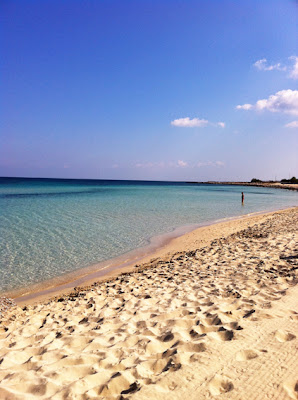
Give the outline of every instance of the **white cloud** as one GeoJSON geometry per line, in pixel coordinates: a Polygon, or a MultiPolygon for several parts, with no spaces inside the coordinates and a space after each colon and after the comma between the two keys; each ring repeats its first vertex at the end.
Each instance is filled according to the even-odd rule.
{"type": "Polygon", "coordinates": [[[285,125],[285,127],[290,128],[298,128],[298,121],[293,121],[285,125]]]}
{"type": "Polygon", "coordinates": [[[171,124],[178,127],[201,127],[206,126],[209,122],[208,120],[196,118],[191,119],[188,117],[184,118],[181,118],[171,121],[171,124]]]}
{"type": "Polygon", "coordinates": [[[286,67],[281,65],[281,63],[274,64],[272,65],[268,65],[267,60],[268,59],[264,58],[263,59],[256,61],[254,64],[255,67],[260,70],[267,71],[275,70],[284,71],[287,69],[286,67]]]}
{"type": "Polygon", "coordinates": [[[178,127],[191,127],[189,128],[198,127],[204,127],[208,125],[217,126],[224,128],[226,123],[222,122],[213,123],[205,119],[201,119],[197,118],[190,119],[189,117],[184,117],[186,118],[181,118],[171,121],[171,125],[178,127]]]}
{"type": "Polygon", "coordinates": [[[298,57],[296,56],[292,56],[287,58],[292,61],[293,61],[293,64],[289,65],[289,62],[285,63],[288,65],[283,65],[280,63],[272,64],[268,64],[268,62],[266,58],[261,59],[257,61],[253,64],[258,70],[265,71],[270,71],[274,70],[283,71],[289,71],[289,73],[288,77],[294,79],[298,79],[298,57]]]}
{"type": "Polygon", "coordinates": [[[217,125],[223,128],[225,127],[225,123],[223,122],[218,122],[217,125]]]}
{"type": "Polygon", "coordinates": [[[298,79],[298,57],[294,56],[289,57],[290,60],[294,60],[294,65],[293,65],[291,70],[290,71],[289,77],[293,79],[298,79]]]}
{"type": "Polygon", "coordinates": [[[196,167],[204,167],[208,166],[213,167],[222,167],[226,164],[224,162],[220,161],[207,161],[205,162],[198,162],[196,165],[196,167]]]}
{"type": "Polygon", "coordinates": [[[187,162],[181,161],[183,160],[178,160],[178,162],[177,163],[179,167],[187,167],[188,166],[187,162]]]}
{"type": "Polygon", "coordinates": [[[215,163],[217,166],[221,166],[220,167],[225,165],[224,162],[220,161],[216,161],[215,163]]]}
{"type": "Polygon", "coordinates": [[[293,90],[289,89],[287,90],[283,90],[278,92],[274,95],[272,95],[267,99],[258,100],[255,105],[250,104],[238,105],[237,104],[236,109],[250,110],[251,109],[262,111],[263,110],[267,110],[271,112],[282,112],[286,114],[294,115],[298,115],[298,90],[293,90]]]}
{"type": "Polygon", "coordinates": [[[194,164],[194,163],[189,164],[188,162],[181,160],[179,160],[176,162],[171,161],[167,162],[147,162],[143,163],[139,162],[133,165],[136,168],[150,169],[155,168],[187,168],[206,167],[216,167],[220,168],[225,166],[225,163],[222,161],[207,161],[199,162],[194,164]]]}
{"type": "Polygon", "coordinates": [[[249,110],[253,108],[253,105],[249,104],[246,104],[242,105],[237,105],[236,108],[237,109],[249,110]]]}

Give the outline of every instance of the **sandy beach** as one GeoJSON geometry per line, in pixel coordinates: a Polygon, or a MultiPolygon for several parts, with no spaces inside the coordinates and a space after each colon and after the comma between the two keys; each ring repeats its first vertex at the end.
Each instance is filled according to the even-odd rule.
{"type": "Polygon", "coordinates": [[[26,304],[20,301],[18,305],[3,304],[4,311],[0,325],[0,399],[236,399],[297,399],[298,387],[297,376],[298,294],[297,289],[298,231],[298,207],[291,209],[219,223],[201,228],[175,239],[136,265],[130,265],[117,276],[117,270],[97,282],[90,281],[86,287],[58,294],[55,298],[35,298],[26,304]]]}
{"type": "Polygon", "coordinates": [[[3,52],[0,62],[5,97],[0,133],[0,400],[298,400],[298,165],[297,161],[298,99],[297,1],[120,1],[27,1],[1,1],[3,52]]]}

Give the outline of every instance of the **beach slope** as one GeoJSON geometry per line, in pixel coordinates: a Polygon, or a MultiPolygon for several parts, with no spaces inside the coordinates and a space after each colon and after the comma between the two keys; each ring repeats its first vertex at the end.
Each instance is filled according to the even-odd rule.
{"type": "Polygon", "coordinates": [[[74,290],[69,294],[34,305],[12,307],[5,313],[0,325],[0,399],[194,399],[297,399],[297,354],[298,317],[297,308],[298,208],[295,208],[252,219],[245,224],[245,229],[234,229],[234,233],[220,236],[208,243],[185,251],[180,249],[168,257],[137,268],[130,272],[83,290],[74,290]]]}

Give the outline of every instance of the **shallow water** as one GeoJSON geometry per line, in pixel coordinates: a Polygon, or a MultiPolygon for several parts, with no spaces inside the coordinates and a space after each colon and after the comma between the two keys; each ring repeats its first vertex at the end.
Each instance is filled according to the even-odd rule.
{"type": "Polygon", "coordinates": [[[0,182],[0,270],[1,276],[0,293],[25,287],[120,255],[148,244],[150,238],[170,231],[181,226],[208,223],[220,219],[228,218],[261,211],[268,211],[298,205],[298,192],[268,188],[231,186],[195,185],[182,183],[126,181],[63,180],[3,178],[0,182]],[[241,191],[245,191],[245,204],[241,204],[241,191]]]}

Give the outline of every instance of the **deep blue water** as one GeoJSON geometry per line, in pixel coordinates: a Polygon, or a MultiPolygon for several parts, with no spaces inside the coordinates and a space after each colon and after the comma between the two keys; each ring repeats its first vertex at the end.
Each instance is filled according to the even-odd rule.
{"type": "Polygon", "coordinates": [[[298,205],[298,193],[279,189],[233,186],[197,185],[185,183],[128,181],[36,179],[18,178],[0,178],[0,272],[1,276],[0,293],[34,284],[120,255],[132,250],[146,245],[151,237],[172,231],[176,227],[207,223],[220,219],[234,217],[255,212],[266,211],[298,205]],[[241,205],[241,191],[245,191],[245,205],[241,205]]]}

